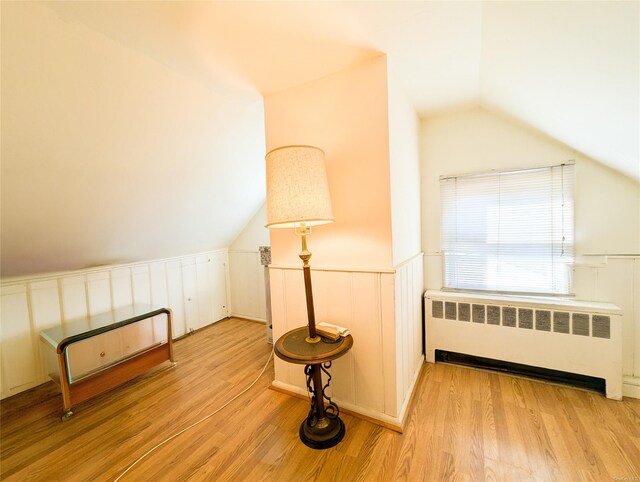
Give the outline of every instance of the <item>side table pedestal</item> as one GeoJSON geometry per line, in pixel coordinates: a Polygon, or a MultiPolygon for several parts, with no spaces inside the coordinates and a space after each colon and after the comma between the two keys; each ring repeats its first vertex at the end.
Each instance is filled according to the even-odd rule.
{"type": "Polygon", "coordinates": [[[340,338],[334,342],[324,338],[318,343],[308,343],[305,339],[308,334],[307,327],[301,327],[286,333],[277,340],[274,346],[274,350],[277,356],[283,360],[292,363],[305,365],[304,371],[306,376],[307,389],[311,395],[311,405],[307,417],[300,426],[299,435],[302,442],[309,447],[316,449],[324,449],[332,447],[339,443],[345,435],[345,426],[339,415],[339,408],[326,393],[332,377],[329,372],[331,362],[347,353],[353,344],[353,339],[350,335],[340,338]],[[323,386],[322,377],[323,372],[326,377],[326,382],[323,386]]]}

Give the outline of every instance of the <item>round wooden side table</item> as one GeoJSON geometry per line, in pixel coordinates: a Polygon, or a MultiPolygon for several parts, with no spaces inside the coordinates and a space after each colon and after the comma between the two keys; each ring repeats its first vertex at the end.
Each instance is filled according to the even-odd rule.
{"type": "Polygon", "coordinates": [[[353,339],[351,335],[341,337],[335,341],[322,337],[320,342],[310,343],[305,340],[309,333],[306,326],[288,332],[281,336],[274,345],[274,350],[277,356],[286,362],[305,365],[304,371],[306,376],[307,388],[311,395],[311,405],[307,418],[302,422],[299,432],[300,439],[306,445],[315,449],[324,449],[332,447],[339,443],[343,438],[345,433],[345,425],[339,417],[339,408],[331,399],[326,392],[332,378],[328,371],[331,366],[331,362],[347,353],[353,345],[353,339]],[[322,378],[323,371],[328,379],[323,387],[322,378]],[[325,407],[325,398],[328,403],[325,407]]]}

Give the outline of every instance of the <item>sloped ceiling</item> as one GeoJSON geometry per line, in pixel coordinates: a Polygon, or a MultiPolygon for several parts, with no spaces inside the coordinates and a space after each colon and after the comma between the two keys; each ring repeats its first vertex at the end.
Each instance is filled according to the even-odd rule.
{"type": "Polygon", "coordinates": [[[627,2],[488,2],[483,5],[481,75],[480,96],[482,103],[517,118],[591,157],[635,179],[640,179],[640,67],[639,1],[627,2]]]}
{"type": "Polygon", "coordinates": [[[445,111],[479,105],[504,113],[633,178],[640,181],[639,2],[173,2],[74,2],[2,2],[2,186],[2,275],[71,268],[120,260],[146,259],[229,245],[264,199],[263,143],[258,105],[262,97],[319,78],[386,53],[391,71],[403,84],[418,113],[425,117],[445,111]],[[167,190],[173,179],[184,193],[168,203],[145,184],[136,195],[136,181],[145,178],[145,168],[157,170],[167,190]],[[132,95],[120,104],[90,95],[90,90],[107,87],[115,97],[121,87],[132,95]],[[47,43],[70,50],[60,65],[55,65],[45,50],[47,43]],[[154,110],[152,97],[140,83],[152,83],[156,72],[161,78],[150,89],[157,96],[169,95],[154,110]],[[147,229],[160,198],[165,213],[155,219],[152,238],[144,236],[140,228],[147,229]],[[98,197],[99,207],[73,214],[79,202],[98,197]],[[81,140],[76,146],[55,150],[61,134],[81,140]],[[107,127],[110,122],[119,127],[112,137],[91,127],[93,122],[107,127]],[[141,200],[134,222],[125,214],[134,197],[141,200]],[[122,189],[109,166],[130,174],[122,189]],[[61,185],[71,171],[79,174],[76,186],[61,185]],[[113,69],[132,67],[135,82],[113,69]],[[54,16],[43,23],[50,30],[39,28],[34,16],[54,16]],[[153,116],[153,128],[144,126],[143,116],[153,116]],[[44,136],[25,135],[36,128],[49,133],[44,136]],[[133,107],[136,121],[131,129],[126,128],[133,107]],[[97,162],[88,179],[83,166],[97,162]],[[188,190],[193,176],[198,177],[197,190],[188,190]],[[138,168],[126,163],[127,159],[140,159],[138,168]],[[39,98],[24,100],[31,88],[39,98]],[[56,198],[57,207],[47,203],[47,196],[56,198]],[[179,99],[184,88],[189,90],[188,99],[179,99]],[[40,52],[31,49],[40,37],[40,52]],[[87,71],[93,86],[82,80],[87,71]],[[179,106],[176,119],[171,102],[179,106]],[[55,117],[69,105],[62,119],[55,117]],[[86,98],[73,98],[79,90],[86,98]],[[103,187],[106,177],[112,189],[103,187]],[[95,250],[82,250],[93,243],[95,250]]]}
{"type": "Polygon", "coordinates": [[[208,85],[238,93],[243,89],[267,95],[332,73],[384,52],[389,56],[389,64],[403,82],[420,116],[477,104],[503,112],[629,176],[640,180],[640,66],[639,2],[477,2],[369,2],[104,2],[100,3],[60,2],[49,4],[63,16],[79,20],[128,45],[198,77],[208,85]]]}

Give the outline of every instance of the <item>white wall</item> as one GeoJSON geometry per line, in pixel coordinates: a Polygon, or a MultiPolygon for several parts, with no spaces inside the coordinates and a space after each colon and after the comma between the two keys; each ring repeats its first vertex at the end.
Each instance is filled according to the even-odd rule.
{"type": "MultiPolygon", "coordinates": [[[[229,250],[252,250],[257,252],[259,246],[270,246],[269,230],[265,227],[266,223],[266,203],[263,202],[261,206],[230,245],[229,250]]],[[[262,185],[262,190],[263,200],[266,195],[266,185],[262,185]]],[[[262,168],[264,169],[264,155],[262,168]]]]}
{"type": "MultiPolygon", "coordinates": [[[[391,177],[389,135],[390,137],[387,63],[385,57],[380,57],[324,78],[265,98],[265,122],[268,149],[291,144],[310,144],[324,149],[335,222],[315,229],[308,242],[313,255],[310,263],[317,320],[333,322],[350,329],[354,338],[353,350],[334,364],[333,393],[337,402],[352,410],[399,426],[415,378],[421,366],[419,353],[414,352],[419,337],[410,339],[420,322],[415,307],[420,305],[421,282],[415,284],[413,275],[399,276],[393,264],[391,177]]],[[[274,340],[293,328],[305,325],[307,321],[301,263],[297,256],[300,249],[299,238],[290,230],[274,230],[270,233],[274,261],[270,269],[274,340]]],[[[397,114],[395,153],[399,163],[394,182],[397,189],[409,172],[418,171],[415,155],[415,135],[401,131],[407,125],[415,127],[415,116],[406,104],[400,104],[397,114]]],[[[306,394],[302,368],[275,359],[275,385],[306,394]]],[[[414,214],[407,223],[398,218],[399,236],[406,235],[410,237],[399,251],[399,256],[414,262],[420,251],[419,233],[410,222],[420,223],[414,214]]],[[[412,178],[407,200],[398,193],[400,204],[411,207],[411,214],[419,212],[417,180],[412,178]]]]}
{"type": "Polygon", "coordinates": [[[264,126],[262,102],[256,92],[252,98],[234,100],[197,81],[74,21],[64,20],[45,2],[2,2],[1,154],[2,158],[2,277],[81,268],[172,256],[227,247],[264,200],[264,126]]]}
{"type": "MultiPolygon", "coordinates": [[[[313,233],[308,239],[309,249],[313,254],[310,263],[312,267],[366,268],[374,270],[389,269],[392,265],[391,212],[390,197],[387,80],[386,58],[381,56],[343,71],[289,90],[265,97],[265,123],[267,151],[285,145],[307,144],[324,149],[327,174],[335,221],[331,224],[314,227],[313,233]]],[[[289,229],[272,229],[270,234],[273,263],[277,265],[299,266],[300,239],[289,229]]]]}
{"type": "Polygon", "coordinates": [[[574,272],[574,291],[577,299],[614,302],[623,309],[624,373],[629,377],[640,378],[640,315],[637,308],[640,304],[640,282],[636,275],[640,245],[640,183],[594,161],[580,153],[519,123],[479,108],[472,110],[424,119],[422,123],[421,153],[422,171],[422,234],[425,256],[425,284],[428,289],[442,288],[442,263],[440,255],[440,219],[439,176],[500,169],[533,167],[557,164],[570,159],[575,160],[576,179],[575,190],[575,238],[576,266],[574,272]],[[618,254],[637,255],[617,258],[613,261],[604,257],[585,256],[592,254],[618,254]]]}
{"type": "Polygon", "coordinates": [[[421,252],[420,183],[420,167],[419,144],[420,121],[409,99],[400,84],[396,76],[393,61],[389,58],[388,77],[388,100],[390,172],[392,236],[393,266],[396,266],[421,252]]]}
{"type": "Polygon", "coordinates": [[[482,26],[479,41],[482,47],[479,61],[480,79],[480,97],[483,105],[493,107],[525,121],[530,125],[631,177],[640,180],[640,88],[640,3],[636,1],[482,1],[482,26]]]}
{"type": "Polygon", "coordinates": [[[392,261],[395,269],[394,282],[395,337],[397,398],[398,418],[402,420],[416,380],[424,360],[422,353],[422,313],[421,304],[423,289],[423,261],[421,243],[420,145],[419,141],[420,121],[398,77],[398,67],[393,57],[389,57],[387,70],[388,90],[389,154],[389,174],[391,191],[392,261]]]}
{"type": "Polygon", "coordinates": [[[593,253],[638,253],[640,244],[640,227],[638,223],[640,207],[639,183],[588,158],[576,151],[533,130],[506,118],[481,109],[474,110],[424,119],[422,125],[421,151],[422,161],[422,227],[423,247],[426,252],[432,253],[440,251],[440,221],[439,176],[446,174],[457,174],[498,169],[521,168],[552,165],[571,159],[576,161],[575,213],[576,233],[576,250],[577,255],[593,253]]]}
{"type": "Polygon", "coordinates": [[[260,261],[259,246],[270,246],[269,232],[266,226],[266,205],[264,203],[230,246],[229,252],[230,287],[231,297],[230,314],[234,316],[261,321],[267,320],[265,292],[265,270],[260,261]]]}
{"type": "MultiPolygon", "coordinates": [[[[134,303],[142,303],[171,308],[173,316],[173,337],[176,338],[226,317],[228,313],[228,262],[226,249],[180,257],[70,272],[53,273],[35,277],[23,277],[3,280],[1,285],[0,382],[2,398],[25,390],[48,380],[39,340],[39,331],[59,325],[63,327],[71,320],[97,314],[134,303]]],[[[135,340],[122,340],[123,343],[135,345],[135,340]]]]}

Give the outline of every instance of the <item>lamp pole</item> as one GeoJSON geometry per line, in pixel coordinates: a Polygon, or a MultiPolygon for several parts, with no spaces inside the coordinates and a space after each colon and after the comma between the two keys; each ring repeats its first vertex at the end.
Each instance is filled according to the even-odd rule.
{"type": "Polygon", "coordinates": [[[317,343],[321,340],[316,331],[314,305],[312,291],[311,277],[309,261],[312,255],[307,248],[306,236],[311,232],[311,227],[302,223],[301,227],[296,227],[296,233],[301,236],[302,250],[299,255],[299,256],[303,262],[303,271],[305,288],[306,302],[308,318],[308,323],[309,335],[305,340],[309,343],[317,343]]]}

